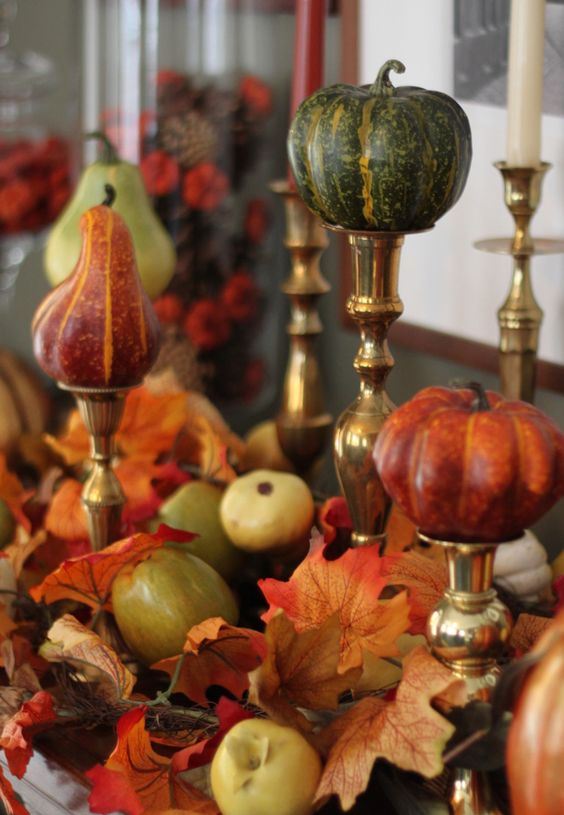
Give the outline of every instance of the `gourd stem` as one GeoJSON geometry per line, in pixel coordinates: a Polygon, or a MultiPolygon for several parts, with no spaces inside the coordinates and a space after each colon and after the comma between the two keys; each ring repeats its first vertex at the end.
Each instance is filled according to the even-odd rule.
{"type": "Polygon", "coordinates": [[[116,199],[116,188],[109,184],[105,184],[104,188],[106,195],[102,203],[103,206],[111,207],[116,199]]]}
{"type": "Polygon", "coordinates": [[[95,139],[100,141],[102,144],[102,149],[101,162],[105,164],[116,164],[120,161],[120,157],[113,143],[103,131],[93,131],[84,135],[85,140],[95,139]]]}
{"type": "Polygon", "coordinates": [[[491,406],[488,399],[486,392],[482,384],[474,381],[458,380],[451,381],[451,387],[458,389],[469,389],[474,391],[477,397],[473,405],[473,409],[476,411],[484,411],[491,410],[491,406]]]}
{"type": "Polygon", "coordinates": [[[385,95],[391,95],[395,89],[390,80],[389,75],[392,70],[399,74],[404,73],[406,69],[404,64],[398,60],[393,59],[385,62],[379,71],[377,77],[370,90],[372,94],[385,95]]]}

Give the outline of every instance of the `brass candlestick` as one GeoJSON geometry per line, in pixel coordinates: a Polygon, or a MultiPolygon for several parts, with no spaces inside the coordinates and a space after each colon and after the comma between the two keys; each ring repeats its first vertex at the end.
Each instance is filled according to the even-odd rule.
{"type": "Polygon", "coordinates": [[[325,410],[321,375],[315,349],[316,339],[323,329],[317,310],[317,300],[331,288],[320,272],[319,259],[328,242],[319,218],[309,211],[297,193],[284,180],[271,184],[271,189],[282,197],[285,206],[286,224],[285,244],[291,255],[291,274],[282,285],[282,290],[291,300],[291,319],[287,329],[290,341],[289,354],[280,408],[276,421],[279,440],[283,451],[299,472],[307,472],[325,446],[332,418],[325,410]]]}
{"type": "MultiPolygon", "coordinates": [[[[432,539],[419,532],[420,539],[444,547],[448,566],[449,584],[443,599],[428,618],[427,635],[434,655],[467,683],[471,699],[488,700],[499,673],[497,659],[507,645],[512,626],[511,615],[492,587],[495,552],[498,544],[490,543],[462,543],[432,539]]],[[[492,802],[486,774],[458,767],[455,771],[453,789],[450,801],[453,815],[497,815],[498,811],[492,802]]]]}
{"type": "MultiPolygon", "coordinates": [[[[94,551],[99,551],[120,537],[121,513],[125,498],[119,481],[112,468],[114,437],[118,429],[123,413],[126,395],[131,388],[82,388],[78,390],[72,389],[79,412],[90,436],[92,469],[83,487],[82,501],[86,511],[90,540],[94,551]]],[[[62,385],[58,385],[63,389],[72,390],[62,385]]]]}
{"type": "Polygon", "coordinates": [[[348,230],[327,224],[327,228],[347,236],[351,248],[353,281],[352,292],[347,302],[347,311],[359,328],[361,343],[353,364],[361,380],[359,395],[337,420],[334,438],[334,455],[337,474],[353,521],[352,546],[383,544],[385,527],[391,503],[376,472],[372,458],[374,445],[384,423],[395,407],[385,390],[386,379],[395,362],[388,348],[387,336],[390,326],[403,313],[403,304],[398,293],[399,259],[406,232],[377,232],[348,230]]]}
{"type": "Polygon", "coordinates": [[[515,233],[513,239],[496,238],[479,241],[474,245],[481,251],[513,256],[513,273],[508,298],[498,311],[498,320],[500,328],[500,367],[501,389],[506,398],[534,402],[536,371],[536,362],[540,329],[543,313],[533,294],[530,272],[530,260],[533,255],[551,254],[564,252],[564,241],[551,239],[532,239],[529,232],[531,220],[540,202],[542,181],[551,164],[543,163],[535,167],[515,167],[499,161],[494,166],[501,171],[504,184],[504,201],[515,221],[515,233]]]}

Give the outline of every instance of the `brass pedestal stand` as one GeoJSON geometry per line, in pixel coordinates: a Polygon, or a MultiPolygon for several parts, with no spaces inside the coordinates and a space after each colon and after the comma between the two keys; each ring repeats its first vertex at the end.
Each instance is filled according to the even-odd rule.
{"type": "Polygon", "coordinates": [[[353,231],[326,224],[326,228],[347,236],[351,248],[353,281],[352,292],[347,302],[347,311],[359,328],[361,343],[353,364],[361,380],[359,395],[337,420],[334,438],[334,450],[335,464],[342,491],[347,502],[353,524],[352,546],[382,544],[391,503],[376,472],[372,457],[374,445],[384,423],[395,407],[385,390],[385,382],[394,362],[387,343],[387,336],[390,326],[403,313],[403,304],[398,293],[399,259],[405,236],[412,233],[353,231]]]}
{"type": "Polygon", "coordinates": [[[532,239],[529,232],[530,222],[540,202],[542,181],[551,164],[543,163],[536,167],[512,167],[501,161],[494,165],[502,174],[504,185],[504,201],[515,221],[515,233],[513,239],[496,238],[478,241],[475,248],[488,252],[513,256],[513,274],[509,293],[505,302],[498,311],[498,320],[500,328],[500,373],[502,394],[509,399],[518,399],[534,402],[538,342],[543,313],[533,294],[530,273],[530,260],[533,255],[564,253],[564,241],[551,239],[532,239]]]}
{"type": "Polygon", "coordinates": [[[282,450],[299,472],[306,473],[324,448],[333,418],[325,411],[322,381],[315,348],[316,338],[323,330],[317,310],[317,300],[331,288],[320,272],[319,259],[328,242],[319,218],[309,211],[297,193],[284,180],[271,184],[271,189],[282,197],[285,206],[286,224],[285,244],[291,255],[291,274],[282,285],[282,291],[289,297],[291,304],[291,319],[287,329],[290,341],[289,354],[280,409],[276,421],[279,440],[282,450]]]}
{"type": "Polygon", "coordinates": [[[121,513],[125,498],[119,481],[112,468],[113,442],[123,414],[126,396],[130,388],[115,389],[93,388],[72,389],[59,385],[62,389],[71,390],[75,398],[79,412],[90,436],[92,469],[84,485],[82,493],[82,501],[86,511],[91,544],[94,551],[99,551],[120,537],[121,513]]]}
{"type": "MultiPolygon", "coordinates": [[[[444,547],[448,566],[449,584],[443,599],[429,617],[427,627],[427,636],[433,652],[453,673],[466,681],[471,699],[487,700],[496,682],[499,670],[496,661],[507,644],[512,626],[511,616],[507,608],[501,603],[492,587],[494,558],[497,544],[485,543],[461,543],[432,539],[420,533],[420,539],[444,547]]],[[[497,815],[498,811],[492,803],[487,776],[472,770],[456,768],[451,802],[453,815],[497,815]]]]}

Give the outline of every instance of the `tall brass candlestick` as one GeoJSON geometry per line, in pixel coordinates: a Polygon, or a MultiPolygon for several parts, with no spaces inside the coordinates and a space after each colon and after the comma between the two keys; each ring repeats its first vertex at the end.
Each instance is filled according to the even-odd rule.
{"type": "MultiPolygon", "coordinates": [[[[498,543],[462,543],[432,539],[420,533],[420,538],[429,543],[444,546],[448,567],[449,584],[443,599],[428,618],[427,635],[434,655],[467,683],[470,698],[487,701],[496,682],[499,671],[496,660],[507,645],[512,626],[511,614],[498,598],[492,586],[494,557],[498,543]]],[[[453,815],[498,815],[498,811],[492,802],[488,781],[485,775],[469,769],[456,768],[453,788],[450,801],[453,815]]]]}
{"type": "Polygon", "coordinates": [[[352,546],[382,544],[391,503],[374,468],[372,453],[374,445],[384,423],[395,407],[385,389],[386,378],[395,363],[388,347],[387,336],[390,325],[403,313],[403,304],[398,293],[399,260],[406,233],[356,231],[326,224],[327,228],[347,236],[351,248],[353,281],[352,292],[347,302],[347,311],[359,328],[361,343],[353,364],[361,380],[359,395],[337,420],[334,438],[334,454],[337,474],[353,521],[352,546]]]}
{"type": "MultiPolygon", "coordinates": [[[[121,513],[125,499],[120,483],[112,468],[114,437],[119,427],[125,404],[125,398],[130,388],[83,388],[79,390],[72,389],[80,415],[90,436],[90,457],[92,468],[82,490],[82,502],[86,512],[90,541],[94,551],[99,551],[120,537],[121,513]]],[[[70,389],[60,385],[65,391],[70,389]]]]}
{"type": "Polygon", "coordinates": [[[284,453],[300,472],[306,472],[324,449],[332,419],[325,409],[322,381],[315,346],[317,337],[323,330],[317,310],[317,300],[331,288],[319,269],[319,258],[329,242],[319,219],[309,211],[297,193],[284,180],[271,184],[272,190],[283,198],[286,218],[285,244],[291,255],[291,270],[289,278],[282,284],[282,290],[291,300],[291,319],[287,329],[290,341],[289,354],[280,409],[276,421],[279,440],[284,453]]]}
{"type": "Polygon", "coordinates": [[[505,302],[498,311],[498,321],[500,329],[500,368],[501,390],[506,398],[534,402],[536,378],[536,363],[540,329],[543,313],[533,294],[530,272],[530,260],[533,255],[551,254],[564,252],[564,241],[549,239],[532,239],[530,233],[530,222],[540,203],[542,181],[551,164],[543,163],[536,167],[515,167],[499,161],[495,166],[501,172],[504,184],[504,201],[515,221],[515,233],[512,239],[497,238],[479,241],[474,246],[483,251],[513,256],[513,272],[509,293],[505,302]]]}

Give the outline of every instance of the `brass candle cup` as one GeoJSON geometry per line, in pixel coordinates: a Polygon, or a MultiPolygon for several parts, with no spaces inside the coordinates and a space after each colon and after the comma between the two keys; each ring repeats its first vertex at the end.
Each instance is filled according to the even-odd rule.
{"type": "Polygon", "coordinates": [[[345,409],[337,421],[334,436],[334,460],[341,488],[347,502],[353,525],[352,546],[379,545],[384,542],[385,528],[391,504],[373,464],[372,453],[377,438],[386,420],[395,407],[385,389],[386,379],[394,364],[394,360],[389,350],[387,337],[390,326],[403,313],[403,305],[398,292],[399,261],[406,234],[416,234],[427,230],[408,232],[382,232],[349,230],[325,223],[325,228],[347,237],[350,246],[352,259],[352,290],[346,305],[347,312],[356,324],[360,334],[360,347],[352,364],[360,378],[360,392],[351,405],[345,409]]]}
{"type": "MultiPolygon", "coordinates": [[[[470,699],[488,700],[496,683],[499,672],[497,661],[507,646],[512,627],[511,613],[499,599],[493,587],[493,567],[496,549],[499,544],[486,542],[472,543],[438,540],[419,532],[419,536],[424,542],[442,546],[445,551],[448,570],[448,585],[443,598],[429,617],[427,625],[427,637],[434,655],[456,675],[466,681],[470,699]]],[[[492,801],[486,774],[463,768],[456,768],[450,802],[454,815],[497,815],[498,811],[492,801]]]]}
{"type": "Polygon", "coordinates": [[[320,256],[329,243],[318,216],[308,210],[296,191],[285,181],[276,181],[270,188],[283,199],[286,229],[284,244],[290,253],[291,265],[290,277],[280,287],[290,300],[291,316],[287,329],[289,340],[289,352],[280,407],[276,420],[278,436],[281,448],[298,472],[306,474],[324,449],[333,419],[325,408],[322,380],[316,350],[316,340],[323,330],[317,309],[317,300],[331,289],[321,273],[319,265],[320,256]]]}
{"type": "Polygon", "coordinates": [[[534,167],[516,167],[498,161],[494,166],[501,172],[504,186],[504,201],[514,220],[515,230],[513,238],[498,238],[482,240],[475,243],[475,247],[482,251],[512,256],[513,268],[509,294],[497,313],[500,332],[499,359],[501,390],[506,398],[523,400],[533,403],[536,383],[536,364],[540,330],[543,313],[533,294],[530,270],[530,260],[533,255],[556,254],[564,252],[564,241],[553,239],[533,239],[530,234],[530,223],[540,203],[543,179],[551,164],[543,162],[534,167]]]}
{"type": "Polygon", "coordinates": [[[126,395],[131,388],[69,388],[59,383],[59,387],[72,393],[76,401],[79,412],[90,436],[90,459],[92,467],[82,489],[82,502],[85,508],[91,545],[94,551],[99,551],[120,537],[121,514],[125,499],[120,483],[112,468],[112,458],[114,454],[114,438],[120,424],[125,404],[126,395]]]}

